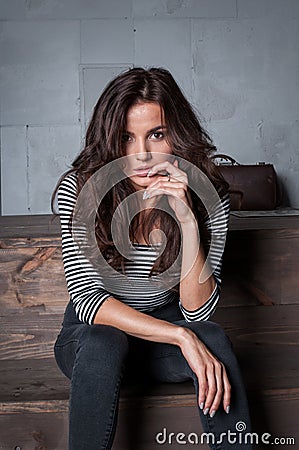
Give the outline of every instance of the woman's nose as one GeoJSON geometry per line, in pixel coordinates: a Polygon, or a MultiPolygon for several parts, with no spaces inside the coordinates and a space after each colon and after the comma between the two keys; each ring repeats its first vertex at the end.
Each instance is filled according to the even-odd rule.
{"type": "Polygon", "coordinates": [[[142,139],[141,139],[136,142],[136,158],[139,160],[143,161],[147,160],[151,158],[151,154],[149,148],[150,147],[146,144],[148,143],[142,139]]]}

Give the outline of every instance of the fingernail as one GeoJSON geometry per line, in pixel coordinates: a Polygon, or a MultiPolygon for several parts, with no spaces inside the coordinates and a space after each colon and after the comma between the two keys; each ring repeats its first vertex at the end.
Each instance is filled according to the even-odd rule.
{"type": "Polygon", "coordinates": [[[150,169],[147,174],[148,178],[153,172],[153,170],[150,169]]]}
{"type": "Polygon", "coordinates": [[[144,191],[143,196],[143,200],[150,198],[150,193],[149,193],[146,191],[144,191]]]}
{"type": "Polygon", "coordinates": [[[201,402],[199,406],[201,410],[202,410],[204,406],[204,402],[201,402]]]}
{"type": "Polygon", "coordinates": [[[209,408],[206,408],[203,413],[205,415],[207,415],[209,411],[209,408]]]}
{"type": "Polygon", "coordinates": [[[230,410],[230,406],[227,406],[226,409],[226,413],[229,414],[230,410]]]}
{"type": "Polygon", "coordinates": [[[216,413],[216,410],[214,410],[210,413],[210,417],[213,418],[216,413]]]}

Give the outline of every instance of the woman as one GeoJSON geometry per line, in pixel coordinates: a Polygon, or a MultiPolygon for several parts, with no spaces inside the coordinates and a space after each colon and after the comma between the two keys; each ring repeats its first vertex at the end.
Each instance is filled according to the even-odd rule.
{"type": "MultiPolygon", "coordinates": [[[[221,257],[229,218],[229,201],[226,184],[210,157],[215,148],[169,71],[158,68],[146,69],[134,68],[121,74],[109,83],[97,102],[87,131],[85,145],[72,167],[60,180],[53,195],[52,204],[57,193],[62,233],[63,262],[70,298],[65,314],[62,329],[55,344],[56,361],[65,375],[71,379],[69,439],[69,450],[111,449],[114,438],[120,386],[125,369],[132,366],[137,377],[147,372],[160,381],[175,382],[193,380],[197,394],[200,417],[205,431],[215,435],[215,443],[210,443],[211,448],[231,448],[223,433],[236,431],[235,424],[243,420],[249,428],[249,418],[246,397],[237,363],[229,341],[219,326],[207,320],[215,309],[219,298],[221,257]],[[137,348],[143,356],[142,367],[138,367],[138,360],[131,366],[137,348]],[[87,217],[83,238],[80,243],[81,217],[87,217]],[[204,264],[208,254],[210,264],[204,264]],[[86,230],[93,223],[95,229],[86,230]],[[106,183],[103,193],[100,188],[106,183]],[[195,187],[190,189],[191,180],[195,187]]],[[[239,442],[234,448],[252,448],[239,442]]]]}

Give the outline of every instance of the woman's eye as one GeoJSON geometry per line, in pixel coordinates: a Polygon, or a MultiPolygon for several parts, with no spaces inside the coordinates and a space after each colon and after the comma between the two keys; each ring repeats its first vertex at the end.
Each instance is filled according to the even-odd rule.
{"type": "Polygon", "coordinates": [[[123,143],[130,142],[131,138],[130,135],[127,134],[123,134],[122,139],[122,141],[123,143]]]}
{"type": "Polygon", "coordinates": [[[160,131],[158,131],[153,133],[152,133],[150,137],[151,138],[156,139],[160,139],[164,138],[164,133],[160,131]]]}

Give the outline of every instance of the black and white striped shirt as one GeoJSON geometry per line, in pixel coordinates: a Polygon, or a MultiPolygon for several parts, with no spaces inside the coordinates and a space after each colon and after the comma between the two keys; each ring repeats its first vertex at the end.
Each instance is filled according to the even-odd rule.
{"type": "MultiPolygon", "coordinates": [[[[109,287],[109,281],[105,280],[100,273],[94,270],[84,256],[78,252],[78,246],[68,225],[77,201],[77,175],[71,172],[60,184],[57,195],[62,237],[62,252],[65,275],[70,299],[73,303],[78,319],[84,323],[92,325],[97,312],[100,307],[107,298],[113,297],[140,311],[151,311],[173,301],[178,301],[184,318],[188,321],[208,320],[215,308],[219,299],[221,280],[220,275],[222,259],[222,247],[219,251],[216,244],[209,258],[212,264],[214,259],[218,264],[213,273],[216,281],[216,286],[210,297],[201,307],[194,311],[189,311],[184,308],[177,294],[169,289],[155,287],[149,280],[149,274],[157,255],[157,249],[151,245],[139,244],[133,244],[132,253],[133,258],[125,263],[125,268],[128,285],[121,283],[116,295],[115,285],[109,287]]],[[[221,199],[222,209],[206,219],[206,225],[209,230],[213,225],[213,232],[216,232],[225,239],[228,227],[229,213],[229,196],[227,195],[221,199]]]]}

